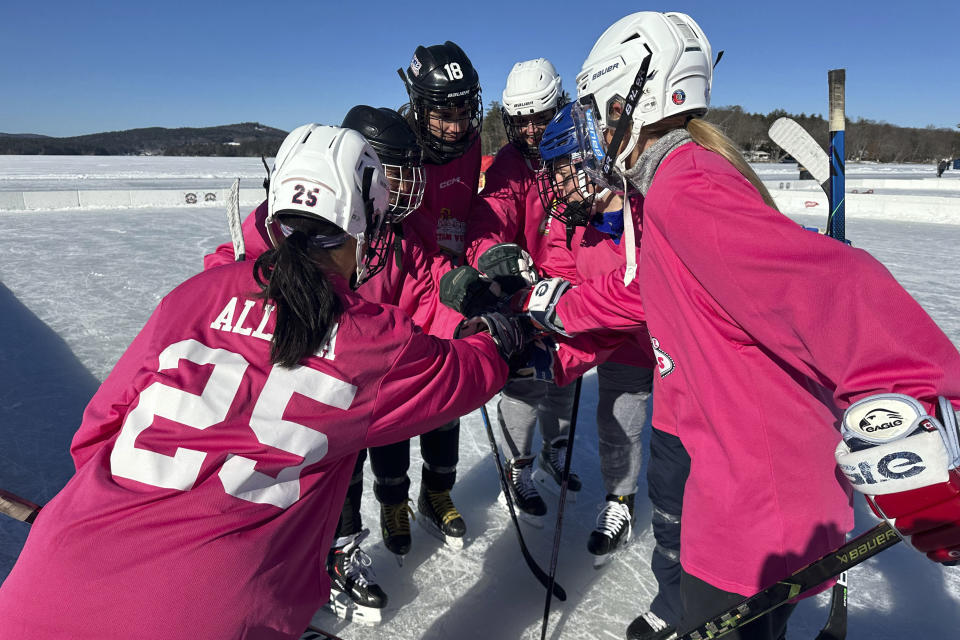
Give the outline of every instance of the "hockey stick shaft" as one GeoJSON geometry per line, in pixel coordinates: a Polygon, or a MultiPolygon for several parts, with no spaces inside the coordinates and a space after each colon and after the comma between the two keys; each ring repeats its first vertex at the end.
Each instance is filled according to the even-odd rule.
{"type": "MultiPolygon", "coordinates": [[[[31,525],[41,509],[40,506],[16,495],[2,489],[0,489],[0,513],[31,525]]],[[[342,640],[341,638],[312,625],[309,625],[304,635],[310,632],[318,635],[325,640],[342,640]]]]}
{"type": "Polygon", "coordinates": [[[31,525],[40,511],[41,507],[27,500],[1,489],[0,490],[0,513],[8,516],[31,525]]]}
{"type": "Polygon", "coordinates": [[[550,580],[548,576],[532,557],[524,540],[516,514],[512,498],[509,491],[502,462],[500,456],[488,413],[485,406],[481,405],[480,410],[485,429],[497,468],[501,487],[519,542],[521,552],[528,566],[533,574],[544,587],[550,589],[553,595],[562,601],[566,601],[566,593],[560,585],[550,580]]]}
{"type": "Polygon", "coordinates": [[[829,195],[830,207],[828,235],[841,241],[845,241],[845,69],[837,69],[828,71],[829,97],[830,162],[830,188],[829,195]]]}
{"type": "Polygon", "coordinates": [[[556,522],[549,569],[549,585],[547,590],[541,629],[541,640],[545,640],[552,600],[553,587],[555,583],[562,529],[562,525],[569,480],[570,471],[582,382],[582,377],[578,377],[575,383],[574,399],[571,411],[569,432],[567,437],[566,454],[562,475],[556,522]]]}
{"type": "Polygon", "coordinates": [[[775,584],[745,599],[735,606],[726,610],[679,634],[676,640],[699,640],[721,637],[795,598],[805,592],[842,573],[900,542],[900,538],[888,523],[883,522],[775,584]]]}

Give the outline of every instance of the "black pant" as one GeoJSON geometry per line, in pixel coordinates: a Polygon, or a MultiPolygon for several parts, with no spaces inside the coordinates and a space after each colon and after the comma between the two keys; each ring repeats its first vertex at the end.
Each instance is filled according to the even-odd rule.
{"type": "MultiPolygon", "coordinates": [[[[459,433],[460,423],[459,418],[420,436],[420,445],[423,464],[421,479],[422,486],[434,491],[450,490],[454,485],[459,453],[459,433]]],[[[409,439],[394,444],[370,449],[371,467],[376,478],[375,493],[378,500],[386,504],[398,504],[407,499],[410,482],[408,475],[410,462],[409,439]]]]}
{"type": "Polygon", "coordinates": [[[651,568],[658,585],[658,592],[650,606],[650,610],[671,625],[676,625],[681,619],[683,608],[681,595],[680,542],[681,527],[680,523],[685,483],[690,473],[690,458],[678,437],[653,428],[650,435],[650,459],[647,471],[648,494],[653,508],[652,527],[656,543],[651,561],[651,568]]]}
{"type": "MultiPolygon", "coordinates": [[[[685,632],[726,609],[735,605],[745,598],[741,595],[723,591],[681,570],[681,591],[684,609],[684,619],[679,627],[679,632],[685,632]]],[[[789,617],[795,608],[796,604],[785,604],[730,633],[723,636],[724,640],[784,640],[789,617]]]]}

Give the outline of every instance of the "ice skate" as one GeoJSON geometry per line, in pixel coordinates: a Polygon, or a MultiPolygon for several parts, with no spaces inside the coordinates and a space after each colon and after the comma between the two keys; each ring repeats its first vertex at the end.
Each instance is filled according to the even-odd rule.
{"type": "Polygon", "coordinates": [[[380,518],[382,538],[385,546],[396,558],[399,565],[403,566],[403,558],[410,550],[412,541],[410,527],[410,517],[415,517],[410,506],[409,500],[405,500],[400,504],[380,504],[380,518]]]}
{"type": "MultiPolygon", "coordinates": [[[[547,507],[540,495],[532,478],[533,456],[508,460],[504,470],[507,477],[507,485],[518,517],[528,523],[541,529],[544,525],[544,517],[547,512],[547,507]]],[[[506,500],[502,491],[497,499],[506,506],[506,500]]]]}
{"type": "MultiPolygon", "coordinates": [[[[558,438],[543,447],[537,459],[537,466],[533,473],[533,479],[541,487],[554,495],[560,495],[561,482],[566,456],[567,438],[558,438]]],[[[568,480],[566,500],[575,501],[582,485],[578,476],[571,471],[568,480]]]]}
{"type": "Polygon", "coordinates": [[[672,637],[676,637],[676,627],[668,623],[651,611],[647,611],[633,620],[627,629],[627,640],[667,640],[672,637]]]}
{"type": "Polygon", "coordinates": [[[590,553],[594,555],[594,568],[598,569],[606,565],[616,553],[628,546],[632,533],[634,494],[623,496],[607,494],[606,501],[597,517],[597,528],[590,534],[587,546],[590,553]]]}
{"type": "Polygon", "coordinates": [[[423,517],[416,520],[430,533],[443,541],[449,546],[458,549],[463,548],[463,540],[466,530],[466,525],[461,515],[451,501],[449,490],[437,491],[422,488],[418,500],[418,510],[423,517]]]}
{"type": "Polygon", "coordinates": [[[371,559],[360,547],[360,542],[369,535],[369,530],[365,529],[356,534],[338,538],[328,554],[327,571],[331,581],[330,599],[327,607],[339,618],[350,620],[369,625],[379,624],[381,620],[381,610],[387,605],[387,596],[376,582],[375,575],[371,568],[371,559]]]}

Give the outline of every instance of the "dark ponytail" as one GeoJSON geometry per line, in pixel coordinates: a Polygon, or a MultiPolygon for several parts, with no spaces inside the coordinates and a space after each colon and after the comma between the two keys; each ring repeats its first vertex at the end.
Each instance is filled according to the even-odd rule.
{"type": "MultiPolygon", "coordinates": [[[[274,305],[277,313],[274,332],[271,342],[271,362],[291,369],[305,358],[317,353],[343,310],[343,305],[318,260],[318,253],[326,253],[321,249],[310,250],[308,230],[298,229],[282,241],[278,248],[267,251],[258,258],[254,266],[254,277],[261,289],[259,297],[274,305]]],[[[314,235],[317,230],[312,228],[309,235],[314,235]]]]}

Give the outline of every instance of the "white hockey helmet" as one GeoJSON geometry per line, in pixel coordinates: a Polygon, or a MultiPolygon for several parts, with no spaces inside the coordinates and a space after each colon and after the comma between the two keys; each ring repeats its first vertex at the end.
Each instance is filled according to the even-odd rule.
{"type": "Polygon", "coordinates": [[[502,94],[502,109],[509,116],[528,115],[554,109],[560,106],[559,102],[562,91],[561,78],[552,63],[543,57],[537,59],[518,62],[514,65],[507,78],[506,86],[502,94]]]}
{"type": "Polygon", "coordinates": [[[532,145],[528,143],[524,135],[530,115],[542,114],[544,127],[559,109],[562,92],[562,81],[553,64],[544,57],[515,63],[508,76],[505,88],[502,94],[501,113],[508,140],[518,148],[525,156],[534,160],[539,160],[538,148],[540,135],[536,135],[532,145]]]}
{"type": "Polygon", "coordinates": [[[622,151],[615,160],[614,167],[623,172],[625,158],[635,149],[642,127],[681,113],[704,114],[709,107],[713,70],[711,46],[700,26],[688,15],[675,12],[665,13],[646,11],[631,14],[619,20],[608,28],[595,43],[577,77],[578,99],[585,108],[593,107],[593,118],[600,129],[613,130],[619,121],[611,119],[610,107],[618,100],[623,106],[646,56],[651,56],[643,89],[635,108],[630,115],[633,125],[622,151]]]}
{"type": "Polygon", "coordinates": [[[331,248],[342,245],[348,235],[357,239],[357,285],[382,268],[389,243],[389,226],[383,224],[389,201],[389,190],[382,164],[370,144],[356,131],[311,123],[294,129],[283,142],[277,154],[270,180],[266,226],[272,245],[278,246],[283,237],[294,231],[283,223],[285,219],[298,217],[324,220],[343,230],[339,233],[311,239],[318,246],[331,248]]]}

